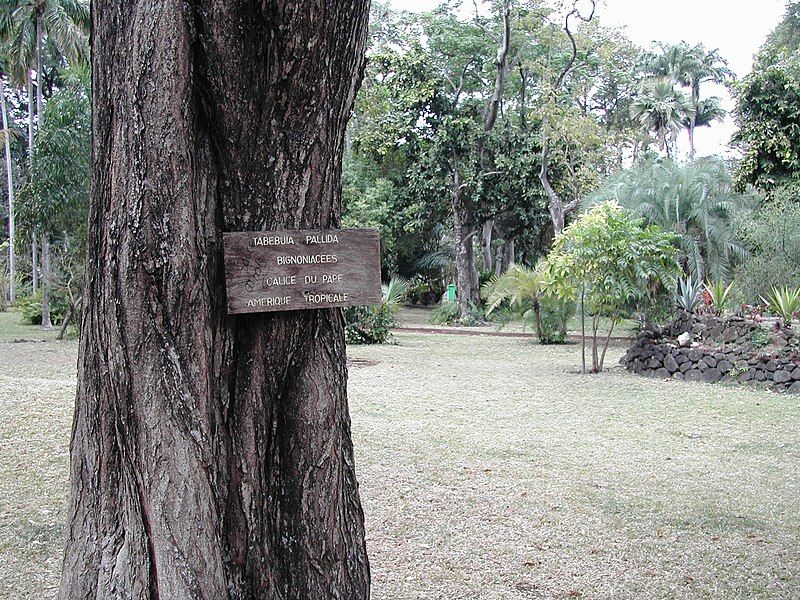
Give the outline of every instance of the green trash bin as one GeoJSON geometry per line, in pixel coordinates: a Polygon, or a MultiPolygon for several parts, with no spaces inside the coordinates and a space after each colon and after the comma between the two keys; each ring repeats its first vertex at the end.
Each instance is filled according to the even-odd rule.
{"type": "Polygon", "coordinates": [[[456,285],[451,283],[447,286],[446,297],[447,301],[450,302],[454,302],[456,299],[456,285]]]}

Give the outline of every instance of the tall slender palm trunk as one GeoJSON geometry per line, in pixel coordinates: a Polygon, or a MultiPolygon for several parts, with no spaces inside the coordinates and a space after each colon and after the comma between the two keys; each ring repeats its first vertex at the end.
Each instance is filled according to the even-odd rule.
{"type": "Polygon", "coordinates": [[[16,277],[15,254],[15,226],[14,203],[14,193],[12,163],[10,144],[7,109],[5,95],[5,83],[0,76],[0,109],[2,112],[2,121],[4,132],[4,140],[7,178],[8,196],[8,220],[9,254],[8,260],[9,264],[9,301],[13,304],[16,299],[16,277]]]}
{"type": "MultiPolygon", "coordinates": [[[[28,148],[29,170],[29,178],[32,164],[32,155],[34,140],[34,112],[35,110],[33,84],[33,74],[31,68],[28,71],[27,90],[28,100],[28,148]]],[[[39,285],[38,244],[35,228],[31,235],[31,268],[32,290],[34,294],[38,291],[39,285]]]]}
{"type": "MultiPolygon", "coordinates": [[[[46,329],[53,329],[50,314],[50,303],[51,281],[49,231],[42,231],[41,236],[41,248],[42,258],[41,285],[42,295],[41,299],[42,311],[42,319],[41,328],[46,329]]],[[[41,16],[37,11],[36,24],[36,62],[37,74],[36,97],[36,108],[40,127],[43,111],[43,86],[42,41],[42,29],[41,16]]]]}

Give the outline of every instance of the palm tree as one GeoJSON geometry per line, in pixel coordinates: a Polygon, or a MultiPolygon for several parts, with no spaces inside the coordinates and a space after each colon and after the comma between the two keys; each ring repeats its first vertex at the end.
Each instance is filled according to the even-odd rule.
{"type": "Polygon", "coordinates": [[[695,111],[690,117],[685,119],[683,125],[689,134],[690,150],[690,160],[694,160],[695,153],[694,136],[695,130],[700,127],[710,127],[713,122],[719,122],[723,121],[728,112],[722,108],[721,97],[713,96],[696,102],[695,107],[695,111]]]}
{"type": "MultiPolygon", "coordinates": [[[[727,61],[720,56],[718,49],[709,50],[702,43],[694,46],[688,50],[687,55],[686,67],[679,81],[683,85],[690,89],[692,102],[695,109],[695,113],[699,113],[700,107],[700,84],[707,82],[722,84],[734,78],[734,74],[728,67],[727,61]]],[[[689,134],[690,142],[690,160],[694,160],[695,153],[694,142],[694,131],[699,117],[690,118],[689,134]]],[[[721,117],[724,118],[724,111],[721,117]]],[[[718,105],[719,110],[722,106],[718,105]]]]}
{"type": "Polygon", "coordinates": [[[697,280],[713,279],[717,281],[730,280],[733,267],[747,255],[746,247],[734,234],[731,221],[734,211],[751,205],[750,197],[735,194],[731,177],[721,159],[709,157],[681,166],[669,160],[646,162],[621,173],[589,200],[590,205],[613,199],[649,223],[677,233],[683,269],[697,280]]]}
{"type": "MultiPolygon", "coordinates": [[[[88,62],[88,33],[90,22],[89,6],[85,0],[0,0],[0,35],[7,41],[10,66],[17,74],[24,73],[28,90],[29,158],[34,152],[33,69],[35,69],[36,114],[41,118],[43,109],[44,75],[43,51],[45,43],[49,45],[57,63],[63,58],[76,64],[88,62]]],[[[51,328],[49,309],[50,264],[49,231],[40,234],[42,266],[42,328],[51,328]]],[[[34,228],[32,243],[32,254],[34,290],[37,282],[37,234],[34,228]]]]}
{"type": "Polygon", "coordinates": [[[655,134],[660,149],[666,152],[668,158],[672,157],[671,146],[686,119],[693,118],[694,109],[690,99],[680,90],[675,88],[672,81],[668,78],[658,78],[644,83],[638,95],[631,104],[631,117],[641,125],[644,130],[655,134]]]}
{"type": "MultiPolygon", "coordinates": [[[[675,45],[657,44],[658,52],[647,54],[645,58],[645,70],[657,77],[668,78],[675,83],[689,89],[691,103],[695,114],[687,114],[686,125],[689,134],[690,150],[690,160],[694,160],[695,154],[694,134],[696,127],[700,126],[700,112],[701,108],[700,87],[702,83],[711,82],[721,84],[733,79],[734,75],[727,65],[727,61],[721,57],[717,49],[709,50],[702,43],[690,47],[685,41],[675,45]]],[[[717,101],[716,107],[722,112],[716,113],[715,118],[706,121],[704,125],[708,126],[714,120],[721,120],[726,115],[717,101]]]]}
{"type": "Polygon", "coordinates": [[[487,302],[487,315],[497,310],[502,304],[507,303],[515,315],[527,322],[533,321],[538,343],[545,344],[563,341],[566,336],[567,321],[574,311],[574,305],[570,302],[564,302],[552,296],[545,296],[543,285],[544,260],[540,260],[534,268],[512,263],[505,273],[493,276],[482,288],[481,295],[487,302]]]}

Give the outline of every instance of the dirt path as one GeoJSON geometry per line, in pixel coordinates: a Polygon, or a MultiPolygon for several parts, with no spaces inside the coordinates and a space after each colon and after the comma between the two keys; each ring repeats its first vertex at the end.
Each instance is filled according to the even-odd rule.
{"type": "MultiPolygon", "coordinates": [[[[535,339],[534,335],[530,333],[493,331],[479,331],[472,329],[442,328],[423,327],[396,327],[391,330],[398,333],[417,333],[458,335],[467,336],[484,336],[495,337],[518,338],[526,338],[535,339]]],[[[633,341],[633,337],[613,336],[609,339],[614,343],[629,343],[633,341]]],[[[580,336],[576,335],[567,335],[568,342],[580,342],[580,336]]]]}

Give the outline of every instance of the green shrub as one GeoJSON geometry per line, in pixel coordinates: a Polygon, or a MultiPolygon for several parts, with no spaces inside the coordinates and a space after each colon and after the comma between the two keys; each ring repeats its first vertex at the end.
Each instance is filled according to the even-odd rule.
{"type": "MultiPolygon", "coordinates": [[[[38,290],[35,294],[31,294],[17,299],[14,309],[21,317],[23,324],[32,325],[41,325],[42,319],[41,290],[38,290]]],[[[51,322],[56,325],[61,323],[68,310],[68,300],[63,290],[55,289],[50,293],[50,310],[51,322]]]]}
{"type": "Polygon", "coordinates": [[[429,319],[429,323],[436,325],[447,325],[456,322],[460,317],[459,305],[455,302],[442,301],[431,313],[429,319]]]}
{"type": "Polygon", "coordinates": [[[345,309],[346,329],[345,327],[346,342],[352,344],[376,344],[385,343],[391,339],[391,328],[395,325],[393,310],[387,302],[378,305],[351,307],[345,309]]]}
{"type": "Polygon", "coordinates": [[[394,313],[406,297],[409,289],[409,282],[404,278],[393,275],[388,284],[382,284],[382,292],[383,300],[381,304],[370,306],[352,307],[345,309],[345,318],[346,326],[345,333],[347,342],[353,344],[379,344],[388,342],[391,338],[391,329],[395,324],[394,313]]]}
{"type": "Polygon", "coordinates": [[[690,276],[678,280],[676,295],[676,306],[692,314],[701,302],[701,296],[702,288],[698,280],[690,276]]]}
{"type": "Polygon", "coordinates": [[[480,306],[476,306],[470,303],[470,307],[466,315],[457,320],[457,324],[465,327],[484,325],[486,322],[486,315],[484,309],[480,306]]]}
{"type": "Polygon", "coordinates": [[[752,346],[757,349],[763,348],[769,344],[770,338],[770,333],[767,328],[761,326],[755,330],[751,333],[750,340],[752,346]]]}
{"type": "Polygon", "coordinates": [[[717,315],[721,315],[731,302],[732,296],[733,283],[726,286],[722,281],[713,282],[709,281],[705,283],[705,291],[710,301],[713,312],[717,315]]]}
{"type": "Polygon", "coordinates": [[[410,287],[407,294],[407,299],[411,304],[429,306],[436,304],[444,293],[441,286],[425,282],[421,282],[410,287]]]}
{"type": "Polygon", "coordinates": [[[539,343],[544,344],[561,344],[565,342],[567,337],[567,324],[569,320],[575,313],[575,303],[571,301],[561,299],[553,295],[545,294],[542,298],[540,303],[541,317],[541,333],[539,337],[539,343]]]}

